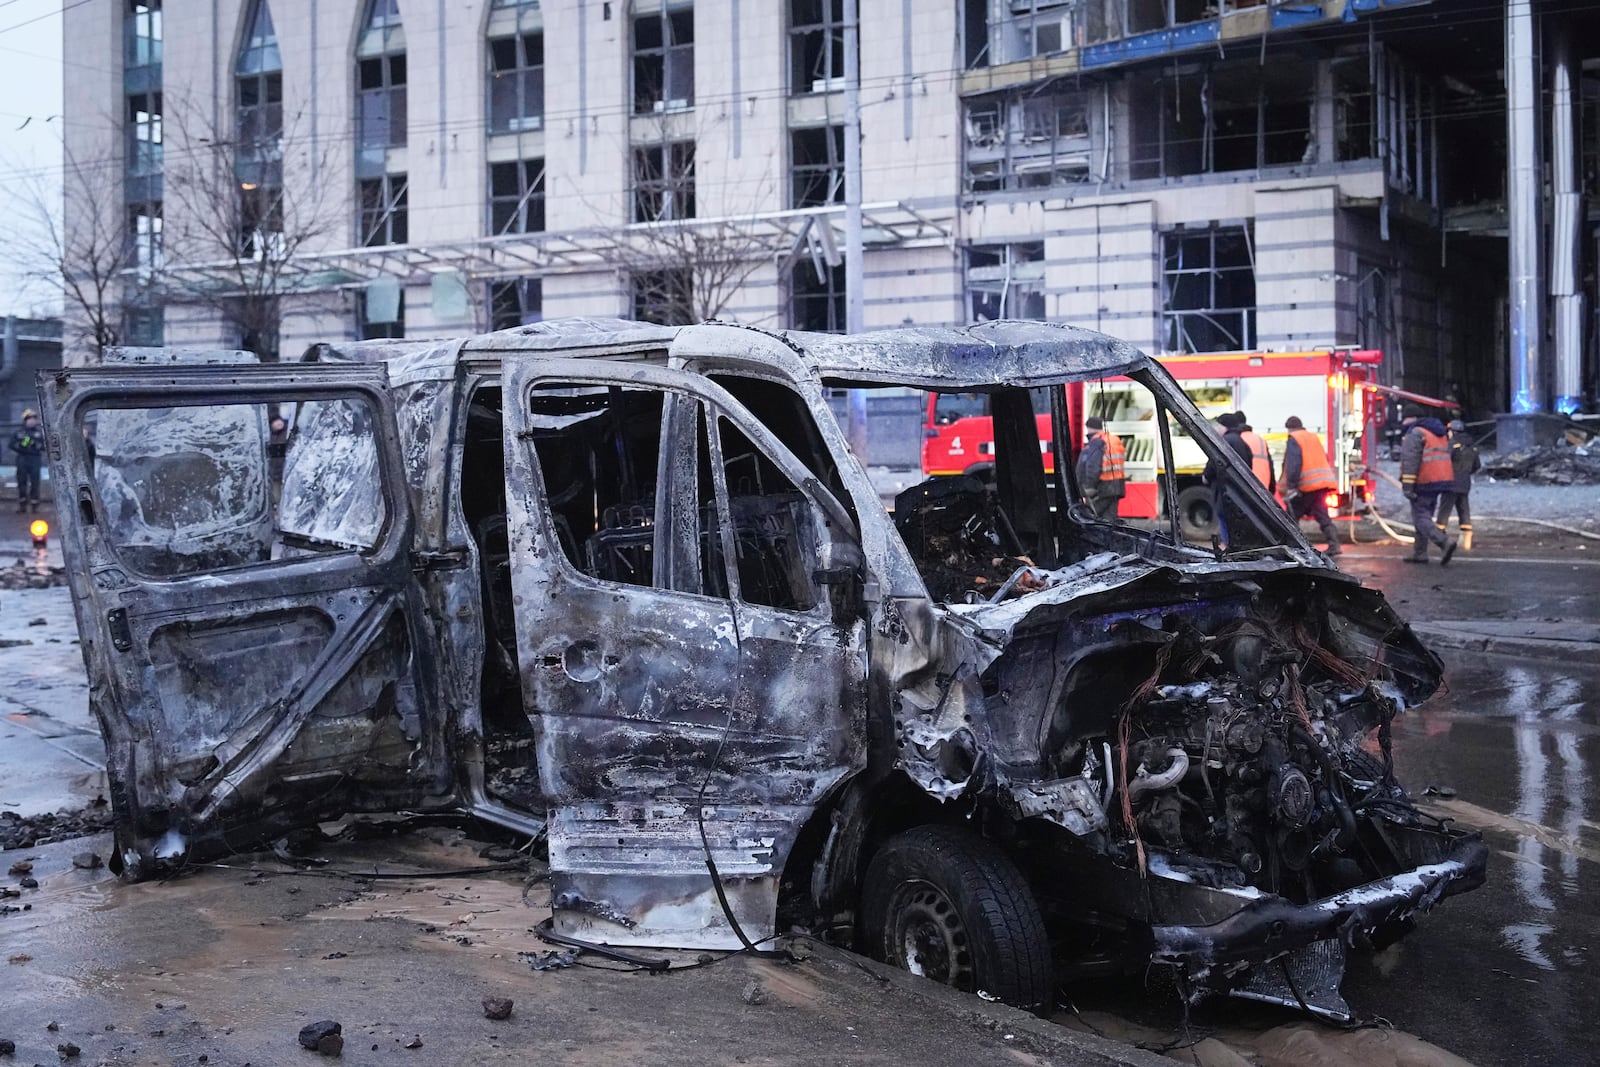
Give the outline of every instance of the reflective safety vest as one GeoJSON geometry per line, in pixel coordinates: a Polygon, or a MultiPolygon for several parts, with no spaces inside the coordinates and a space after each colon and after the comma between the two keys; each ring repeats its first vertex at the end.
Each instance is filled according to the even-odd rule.
{"type": "Polygon", "coordinates": [[[1319,437],[1310,430],[1300,429],[1289,432],[1289,437],[1299,445],[1301,464],[1297,485],[1290,488],[1302,493],[1324,490],[1337,490],[1338,482],[1319,437]]]}
{"type": "Polygon", "coordinates": [[[1452,460],[1449,439],[1445,436],[1433,434],[1425,428],[1418,426],[1423,438],[1424,444],[1422,456],[1416,480],[1419,485],[1426,485],[1432,483],[1454,483],[1454,468],[1452,460]]]}
{"type": "Polygon", "coordinates": [[[1264,487],[1270,486],[1272,479],[1272,470],[1270,457],[1265,440],[1252,431],[1241,431],[1240,436],[1250,448],[1252,456],[1251,468],[1254,474],[1264,487]]]}
{"type": "Polygon", "coordinates": [[[1125,447],[1118,436],[1106,430],[1096,435],[1103,443],[1101,467],[1099,474],[1099,481],[1125,480],[1125,447]]]}

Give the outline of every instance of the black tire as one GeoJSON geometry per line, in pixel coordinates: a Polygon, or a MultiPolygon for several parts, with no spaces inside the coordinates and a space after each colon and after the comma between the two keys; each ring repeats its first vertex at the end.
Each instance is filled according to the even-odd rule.
{"type": "Polygon", "coordinates": [[[1202,485],[1192,485],[1178,492],[1177,502],[1181,535],[1188,541],[1209,542],[1210,538],[1219,532],[1210,488],[1202,485]]]}
{"type": "Polygon", "coordinates": [[[1016,1007],[1039,1011],[1054,1004],[1054,972],[1049,940],[1035,897],[1017,866],[995,846],[972,834],[945,826],[923,826],[899,834],[877,852],[868,868],[863,889],[862,930],[865,949],[874,958],[968,992],[982,991],[1016,1007]]]}

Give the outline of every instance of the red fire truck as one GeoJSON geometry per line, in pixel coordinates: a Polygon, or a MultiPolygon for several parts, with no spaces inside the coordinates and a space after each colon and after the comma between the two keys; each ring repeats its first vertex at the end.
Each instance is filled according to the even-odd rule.
{"type": "MultiPolygon", "coordinates": [[[[1287,436],[1283,422],[1293,414],[1323,439],[1339,481],[1338,494],[1329,494],[1330,513],[1348,515],[1368,496],[1367,473],[1373,463],[1384,393],[1393,392],[1372,382],[1382,352],[1347,348],[1297,352],[1246,352],[1164,356],[1160,361],[1178,379],[1201,412],[1211,418],[1229,411],[1244,410],[1255,432],[1264,437],[1279,471],[1287,436]]],[[[1151,393],[1130,379],[1112,378],[1069,386],[1067,404],[1073,441],[1083,441],[1082,419],[1097,414],[1126,447],[1127,494],[1119,508],[1121,518],[1162,518],[1160,447],[1151,393]]],[[[985,395],[966,393],[932,393],[927,400],[921,467],[927,476],[970,474],[986,476],[993,466],[993,432],[985,395]]],[[[1204,540],[1215,527],[1210,491],[1200,482],[1205,459],[1202,449],[1173,422],[1174,471],[1181,525],[1186,537],[1204,540]]],[[[1041,447],[1049,448],[1050,418],[1038,416],[1041,447]]]]}

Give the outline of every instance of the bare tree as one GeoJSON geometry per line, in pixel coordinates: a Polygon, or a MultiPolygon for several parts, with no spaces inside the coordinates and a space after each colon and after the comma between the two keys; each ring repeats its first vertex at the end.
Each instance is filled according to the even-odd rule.
{"type": "Polygon", "coordinates": [[[234,129],[220,128],[204,109],[186,101],[172,108],[169,97],[169,142],[181,150],[169,153],[164,175],[167,205],[166,263],[160,279],[170,300],[208,307],[237,332],[240,344],[267,361],[275,360],[285,295],[300,293],[298,258],[344,226],[343,198],[333,193],[330,158],[315,152],[274,114],[269,121],[239,119],[234,129]]]}
{"type": "Polygon", "coordinates": [[[663,108],[651,114],[651,139],[626,145],[631,188],[625,202],[631,224],[619,231],[613,260],[628,276],[635,317],[668,325],[682,325],[716,318],[726,310],[753,274],[775,260],[770,242],[774,232],[757,222],[775,186],[769,169],[746,193],[721,198],[739,209],[713,218],[702,218],[703,202],[697,195],[698,146],[705,142],[704,116],[694,116],[703,125],[689,126],[687,115],[663,108]]]}
{"type": "Polygon", "coordinates": [[[137,300],[136,291],[149,281],[148,263],[141,264],[141,253],[150,251],[132,238],[124,215],[121,159],[80,160],[63,145],[63,168],[59,202],[52,184],[40,171],[25,171],[13,191],[27,217],[15,225],[6,227],[6,254],[13,260],[22,276],[61,293],[69,325],[76,333],[67,340],[91,349],[97,362],[120,338],[126,308],[137,300]]]}

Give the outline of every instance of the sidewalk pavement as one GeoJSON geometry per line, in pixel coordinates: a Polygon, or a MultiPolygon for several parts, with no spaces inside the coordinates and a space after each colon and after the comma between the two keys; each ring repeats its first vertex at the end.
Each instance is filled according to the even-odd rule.
{"type": "MultiPolygon", "coordinates": [[[[617,1064],[961,1063],[1160,1066],[1172,1062],[1122,1043],[1073,1030],[798,937],[791,943],[794,959],[737,957],[661,975],[646,974],[588,955],[561,969],[533,970],[530,962],[552,951],[529,930],[549,914],[548,889],[536,860],[529,875],[485,868],[483,842],[436,825],[326,848],[318,859],[329,866],[296,868],[263,854],[196,870],[168,882],[121,886],[102,869],[75,869],[72,855],[109,847],[105,836],[31,850],[38,887],[7,905],[32,904],[31,910],[0,916],[0,952],[10,960],[0,1011],[0,1038],[16,1041],[17,1063],[55,1061],[59,1045],[77,1044],[84,1064],[324,1063],[296,1043],[302,1026],[333,1019],[343,1027],[343,1064],[617,1064]],[[480,1005],[487,996],[514,1000],[511,1018],[491,1022],[480,1005]]],[[[694,953],[639,953],[694,965],[694,953]]]]}

